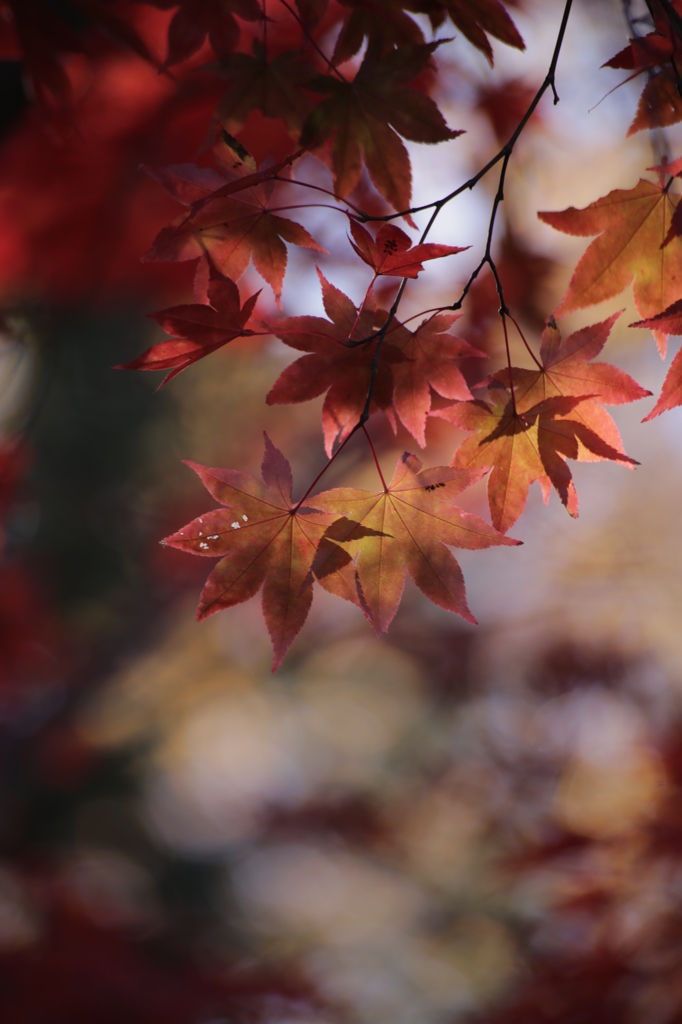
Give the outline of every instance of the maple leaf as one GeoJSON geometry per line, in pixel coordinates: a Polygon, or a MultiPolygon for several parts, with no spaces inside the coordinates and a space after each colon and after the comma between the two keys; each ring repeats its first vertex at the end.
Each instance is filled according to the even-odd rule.
{"type": "MultiPolygon", "coordinates": [[[[288,346],[307,353],[284,370],[267,396],[267,404],[285,404],[303,402],[327,392],[322,410],[322,421],[326,452],[330,457],[335,441],[343,442],[356,426],[364,409],[372,374],[372,367],[378,343],[377,338],[355,347],[349,347],[346,343],[353,338],[360,340],[376,333],[377,317],[370,295],[360,312],[345,294],[328,282],[318,269],[325,309],[330,320],[312,316],[284,318],[271,326],[273,333],[288,346]]],[[[390,416],[393,386],[392,365],[405,357],[385,339],[373,392],[370,413],[382,409],[390,416]]]]}
{"type": "Polygon", "coordinates": [[[134,360],[116,368],[123,369],[155,370],[172,369],[162,382],[161,387],[189,366],[238,337],[252,335],[257,332],[246,328],[260,293],[254,293],[241,307],[239,292],[235,283],[211,268],[208,289],[208,304],[189,304],[176,306],[151,315],[169,335],[173,335],[172,340],[155,344],[134,360]]]}
{"type": "Polygon", "coordinates": [[[380,226],[375,240],[367,230],[351,217],[350,226],[353,237],[351,244],[357,255],[374,270],[376,276],[382,275],[411,278],[415,278],[423,268],[422,261],[438,258],[464,251],[467,247],[458,247],[435,243],[421,243],[413,246],[409,236],[397,226],[389,223],[380,226]]]}
{"type": "Polygon", "coordinates": [[[515,523],[525,506],[530,485],[536,480],[540,482],[546,504],[552,484],[571,516],[578,516],[578,500],[570,470],[565,461],[567,457],[578,459],[581,445],[600,458],[637,464],[610,445],[584,423],[573,417],[574,410],[584,401],[579,397],[556,397],[545,400],[522,414],[515,410],[511,397],[495,381],[489,391],[489,401],[479,399],[436,410],[431,413],[475,434],[464,440],[455,453],[451,465],[461,469],[492,469],[488,481],[488,499],[493,525],[504,534],[515,523]]]}
{"type": "MultiPolygon", "coordinates": [[[[644,418],[643,422],[649,421],[666,411],[682,405],[682,351],[680,349],[673,360],[667,374],[659,397],[654,407],[648,415],[644,418]]],[[[682,335],[682,300],[678,300],[660,314],[652,318],[635,322],[629,325],[632,327],[649,329],[653,331],[663,331],[675,335],[682,335]]]]}
{"type": "MultiPolygon", "coordinates": [[[[149,171],[177,201],[192,208],[192,215],[182,215],[158,234],[151,248],[144,258],[148,260],[185,261],[208,255],[212,264],[226,277],[239,280],[252,259],[256,269],[271,287],[279,306],[288,257],[284,241],[325,253],[301,224],[268,211],[273,183],[255,185],[243,190],[239,196],[221,194],[217,199],[212,194],[239,182],[240,174],[228,176],[208,168],[201,169],[189,164],[149,171]]],[[[223,169],[228,172],[230,163],[223,159],[223,169]]],[[[237,166],[243,170],[241,161],[237,166]]]]}
{"type": "MultiPolygon", "coordinates": [[[[589,362],[600,353],[610,334],[612,326],[621,314],[620,312],[599,323],[588,326],[574,333],[564,340],[554,324],[548,324],[543,332],[540,350],[541,366],[536,369],[512,368],[512,374],[517,412],[523,414],[547,399],[558,397],[580,397],[586,399],[572,411],[571,418],[580,421],[613,448],[624,455],[621,438],[615,423],[600,403],[611,405],[625,404],[648,396],[651,392],[642,388],[627,373],[609,364],[589,362]]],[[[580,461],[595,461],[601,457],[581,445],[580,461]]],[[[509,372],[506,368],[495,372],[495,379],[506,388],[509,382],[509,372]]]]}
{"type": "Polygon", "coordinates": [[[229,80],[229,85],[218,106],[217,114],[227,129],[234,133],[244,126],[251,111],[257,108],[266,118],[280,118],[291,135],[298,136],[313,107],[312,99],[303,90],[318,74],[313,65],[299,59],[297,53],[286,51],[270,58],[262,43],[255,38],[252,48],[254,56],[244,53],[233,53],[208,66],[213,73],[229,80]]]}
{"type": "Polygon", "coordinates": [[[399,418],[421,447],[425,447],[425,425],[431,406],[431,387],[444,398],[463,402],[473,397],[455,361],[466,358],[486,358],[485,354],[460,338],[448,333],[451,326],[462,316],[458,313],[443,313],[425,319],[413,333],[394,318],[386,334],[386,341],[400,351],[405,358],[392,364],[393,383],[393,405],[399,418]]]}
{"type": "MultiPolygon", "coordinates": [[[[207,512],[164,540],[164,544],[192,554],[222,558],[210,574],[201,595],[196,615],[200,621],[217,612],[248,600],[263,586],[262,609],[274,650],[273,671],[279,666],[290,645],[304,624],[313,600],[313,589],[308,583],[311,565],[320,539],[334,518],[291,503],[292,477],[289,462],[266,435],[261,481],[249,474],[231,470],[209,468],[190,462],[185,463],[195,471],[208,491],[224,508],[207,512]]],[[[344,574],[349,572],[340,566],[341,579],[335,578],[335,586],[341,593],[344,574]]],[[[346,586],[344,596],[353,600],[353,587],[346,586]]]]}
{"type": "Polygon", "coordinates": [[[629,45],[604,64],[608,67],[634,71],[635,75],[648,71],[649,78],[640,98],[636,114],[627,132],[628,137],[640,130],[667,127],[682,120],[682,99],[679,88],[679,59],[682,55],[682,42],[676,32],[672,30],[669,20],[654,9],[654,31],[640,38],[631,39],[629,45]]]}
{"type": "Polygon", "coordinates": [[[235,16],[243,20],[253,22],[262,20],[263,13],[257,0],[145,0],[145,2],[164,10],[179,7],[168,27],[168,55],[163,68],[167,68],[186,60],[199,50],[207,38],[217,56],[231,53],[239,43],[240,29],[235,16]]]}
{"type": "Polygon", "coordinates": [[[10,30],[16,38],[37,101],[44,113],[50,112],[50,97],[63,108],[68,107],[73,99],[71,81],[61,59],[66,52],[85,51],[88,30],[94,29],[107,36],[152,64],[156,64],[144,42],[130,24],[115,13],[104,0],[71,0],[72,10],[66,15],[49,0],[7,0],[1,13],[4,22],[11,26],[10,30]]]}
{"type": "Polygon", "coordinates": [[[488,34],[511,46],[521,50],[525,50],[525,44],[514,23],[502,3],[496,0],[444,0],[443,4],[452,22],[474,46],[484,53],[492,67],[493,63],[493,52],[488,38],[488,34]]]}
{"type": "Polygon", "coordinates": [[[308,88],[330,95],[318,104],[304,126],[300,141],[302,146],[318,147],[333,135],[331,152],[336,194],[345,198],[357,185],[363,170],[362,153],[372,180],[379,191],[396,210],[408,208],[411,196],[411,172],[409,155],[398,135],[422,143],[434,143],[454,138],[461,133],[448,128],[436,104],[426,95],[406,85],[426,68],[438,43],[400,47],[379,60],[367,53],[352,82],[322,75],[309,83],[308,88]]]}
{"type": "Polygon", "coordinates": [[[365,37],[374,55],[384,55],[395,47],[410,45],[423,45],[425,41],[424,35],[415,21],[404,12],[401,5],[381,0],[339,0],[342,7],[350,8],[350,12],[344,16],[344,21],[333,51],[332,60],[333,64],[340,64],[348,60],[361,50],[365,37]]]}
{"type": "MultiPolygon", "coordinates": [[[[634,297],[638,312],[648,318],[657,315],[682,296],[682,240],[679,236],[668,239],[671,220],[681,197],[671,194],[666,187],[641,179],[632,190],[615,190],[581,210],[572,207],[560,212],[542,212],[537,215],[542,221],[567,234],[584,236],[599,235],[590,244],[578,263],[569,284],[567,292],[556,312],[559,316],[614,297],[627,287],[634,278],[634,297]]],[[[664,347],[665,332],[658,333],[659,347],[664,347]]]]}
{"type": "Polygon", "coordinates": [[[481,472],[439,467],[423,470],[421,460],[406,451],[398,461],[391,483],[377,493],[351,488],[339,488],[316,495],[313,500],[316,507],[343,517],[326,533],[333,541],[321,545],[312,570],[321,585],[333,593],[338,593],[335,573],[349,566],[355,557],[358,584],[365,610],[378,635],[387,630],[397,611],[403,591],[406,570],[423,593],[437,605],[460,615],[467,621],[476,623],[467,605],[464,582],[460,567],[446,545],[473,550],[502,544],[515,545],[520,542],[505,537],[477,516],[462,511],[451,499],[482,476],[481,472]]]}

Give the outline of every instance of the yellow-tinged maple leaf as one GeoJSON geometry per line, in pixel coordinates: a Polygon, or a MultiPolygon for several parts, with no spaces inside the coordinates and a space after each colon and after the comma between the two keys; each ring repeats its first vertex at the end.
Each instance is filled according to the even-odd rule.
{"type": "MultiPolygon", "coordinates": [[[[638,310],[643,317],[650,318],[660,313],[682,297],[682,240],[680,236],[668,237],[672,218],[681,197],[669,192],[669,187],[642,180],[631,190],[615,190],[581,210],[572,207],[560,212],[542,212],[537,215],[542,221],[567,234],[583,236],[598,235],[590,244],[575,269],[565,296],[556,312],[561,315],[601,302],[617,295],[634,280],[634,298],[638,310]]],[[[660,330],[657,339],[664,352],[666,333],[660,330]]]]}
{"type": "Polygon", "coordinates": [[[359,592],[365,611],[378,634],[387,630],[397,611],[403,591],[406,570],[423,593],[437,605],[458,614],[471,623],[476,621],[468,607],[461,569],[447,546],[472,550],[498,545],[514,545],[520,542],[505,537],[477,516],[464,512],[453,503],[453,498],[481,477],[482,472],[439,467],[424,470],[418,457],[406,452],[399,460],[390,485],[376,493],[352,488],[339,488],[316,495],[312,500],[315,507],[342,517],[326,532],[313,565],[313,574],[328,591],[341,596],[338,573],[355,563],[359,592]]]}

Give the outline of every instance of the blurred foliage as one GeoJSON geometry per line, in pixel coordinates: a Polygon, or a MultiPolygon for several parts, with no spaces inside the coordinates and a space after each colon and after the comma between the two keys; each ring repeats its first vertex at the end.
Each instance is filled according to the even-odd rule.
{"type": "MultiPolygon", "coordinates": [[[[0,415],[0,1012],[1,1024],[445,1024],[677,1024],[682,1021],[681,942],[682,763],[679,620],[681,555],[676,518],[680,488],[652,458],[650,474],[590,495],[602,518],[547,537],[528,512],[537,552],[511,587],[498,560],[466,577],[499,597],[501,612],[474,631],[429,608],[411,590],[387,638],[376,643],[355,611],[320,598],[279,676],[270,676],[267,638],[253,602],[198,627],[192,615],[204,566],[158,546],[158,539],[201,510],[205,498],[180,459],[257,468],[263,442],[243,426],[283,365],[282,349],[239,341],[159,395],[144,377],[110,371],[155,339],[143,316],[148,304],[190,294],[181,269],[171,283],[137,261],[170,210],[136,174],[140,161],[182,161],[201,145],[213,96],[199,73],[176,82],[106,47],[86,109],[86,142],[76,134],[56,146],[33,116],[16,63],[3,66],[2,219],[5,310],[0,415]]],[[[525,322],[535,329],[562,290],[560,255],[539,250],[523,196],[548,184],[529,173],[509,172],[517,200],[498,264],[525,322]]],[[[505,133],[527,86],[512,76],[508,107],[499,108],[478,66],[453,83],[452,106],[477,107],[472,151],[492,132],[505,133]]],[[[294,479],[311,478],[323,465],[322,445],[306,411],[263,408],[261,423],[294,451],[294,479]]],[[[493,352],[500,342],[490,309],[490,280],[483,277],[473,290],[468,336],[493,352]]],[[[584,6],[581,44],[597,45],[606,4],[584,6]]],[[[584,155],[578,146],[545,176],[562,189],[584,155]]],[[[528,142],[536,157],[560,146],[542,121],[528,142]]],[[[387,462],[404,447],[405,437],[377,431],[377,449],[387,462]]],[[[431,439],[451,455],[452,437],[435,424],[431,439]]],[[[606,146],[603,163],[628,165],[623,151],[606,146]]],[[[351,449],[346,467],[360,480],[365,469],[351,449]]],[[[262,119],[248,129],[265,145],[262,119]]],[[[672,449],[664,465],[680,469],[672,449]]]]}

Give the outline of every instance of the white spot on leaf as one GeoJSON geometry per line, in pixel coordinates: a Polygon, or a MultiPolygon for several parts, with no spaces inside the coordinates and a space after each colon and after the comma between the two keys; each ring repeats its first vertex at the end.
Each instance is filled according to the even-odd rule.
{"type": "Polygon", "coordinates": [[[240,525],[238,521],[234,521],[231,525],[232,528],[235,529],[240,529],[240,525]]]}

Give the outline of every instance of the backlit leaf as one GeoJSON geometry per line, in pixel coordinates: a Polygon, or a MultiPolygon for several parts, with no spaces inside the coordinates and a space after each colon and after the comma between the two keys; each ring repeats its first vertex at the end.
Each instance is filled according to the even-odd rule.
{"type": "Polygon", "coordinates": [[[334,525],[335,550],[322,546],[312,569],[321,584],[333,593],[338,593],[334,574],[354,558],[362,600],[378,635],[387,630],[397,611],[403,591],[406,570],[423,593],[437,605],[460,615],[470,622],[475,622],[467,604],[463,577],[459,566],[447,547],[479,549],[502,544],[513,545],[519,543],[503,536],[477,516],[463,512],[452,499],[483,475],[478,471],[465,471],[444,467],[423,470],[421,460],[406,451],[399,460],[390,485],[376,493],[352,488],[339,488],[316,495],[313,500],[315,506],[343,517],[343,523],[334,525]]]}

